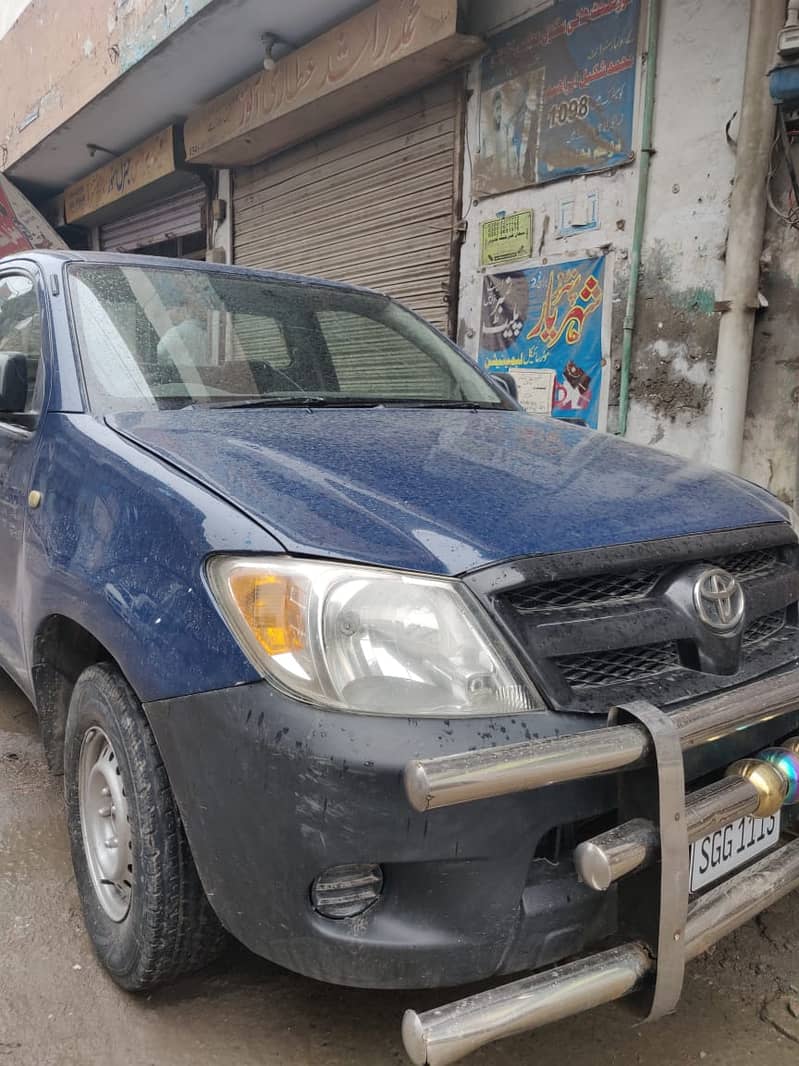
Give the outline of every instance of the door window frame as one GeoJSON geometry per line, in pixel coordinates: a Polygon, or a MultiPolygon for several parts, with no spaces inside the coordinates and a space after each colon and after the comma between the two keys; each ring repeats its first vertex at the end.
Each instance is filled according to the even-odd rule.
{"type": "Polygon", "coordinates": [[[50,337],[49,310],[40,272],[33,266],[10,262],[0,267],[0,283],[8,276],[22,276],[30,280],[36,300],[40,321],[40,354],[33,396],[34,405],[32,411],[18,412],[0,412],[0,429],[14,433],[28,435],[35,429],[46,407],[47,387],[49,379],[47,370],[45,353],[50,337]]]}

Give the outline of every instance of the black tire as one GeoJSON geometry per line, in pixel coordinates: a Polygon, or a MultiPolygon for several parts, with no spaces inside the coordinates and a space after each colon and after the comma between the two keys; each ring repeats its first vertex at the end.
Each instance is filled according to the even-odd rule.
{"type": "Polygon", "coordinates": [[[157,746],[138,699],[118,670],[109,663],[89,666],[78,678],[71,698],[65,735],[65,792],[72,859],[86,926],[98,957],[118,984],[129,991],[142,991],[170,981],[211,961],[225,946],[227,937],[204,894],[157,746]],[[128,810],[131,888],[127,913],[120,921],[109,916],[96,890],[84,845],[79,795],[80,752],[85,738],[99,727],[112,745],[128,810]]]}

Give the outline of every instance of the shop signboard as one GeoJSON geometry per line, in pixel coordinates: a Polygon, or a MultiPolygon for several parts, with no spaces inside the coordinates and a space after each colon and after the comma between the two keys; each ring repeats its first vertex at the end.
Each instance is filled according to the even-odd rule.
{"type": "Polygon", "coordinates": [[[485,221],[480,224],[480,262],[482,267],[489,267],[509,262],[529,259],[532,255],[533,227],[533,211],[524,210],[485,221]]]}

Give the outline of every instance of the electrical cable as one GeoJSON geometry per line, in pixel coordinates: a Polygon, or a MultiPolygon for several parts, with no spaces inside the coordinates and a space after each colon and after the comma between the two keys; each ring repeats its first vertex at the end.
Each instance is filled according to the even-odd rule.
{"type": "MultiPolygon", "coordinates": [[[[462,223],[467,220],[474,203],[473,191],[474,179],[474,162],[471,148],[469,130],[470,123],[467,105],[467,111],[464,122],[464,132],[465,146],[469,164],[469,202],[467,207],[460,220],[462,223]]],[[[478,131],[479,133],[480,111],[480,98],[477,94],[477,113],[478,131]]]]}
{"type": "Polygon", "coordinates": [[[799,231],[799,185],[790,152],[790,141],[787,150],[784,138],[788,139],[783,117],[780,113],[779,122],[781,127],[774,139],[771,151],[766,186],[767,202],[774,214],[790,227],[799,231]],[[787,214],[775,204],[772,185],[778,167],[775,161],[775,151],[779,147],[788,167],[794,198],[793,206],[789,206],[787,214]]]}
{"type": "Polygon", "coordinates": [[[794,203],[799,206],[799,182],[793,160],[791,149],[791,144],[783,112],[780,108],[778,112],[778,134],[783,155],[785,159],[794,196],[794,203]]]}

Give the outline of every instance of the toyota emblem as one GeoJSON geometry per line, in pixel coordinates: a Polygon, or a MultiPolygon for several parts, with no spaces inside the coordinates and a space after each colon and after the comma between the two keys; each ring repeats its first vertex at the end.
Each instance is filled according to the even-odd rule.
{"type": "Polygon", "coordinates": [[[694,605],[701,621],[710,628],[718,632],[727,632],[736,628],[742,620],[745,606],[744,594],[740,584],[732,575],[720,568],[705,570],[695,582],[693,590],[694,605]]]}

